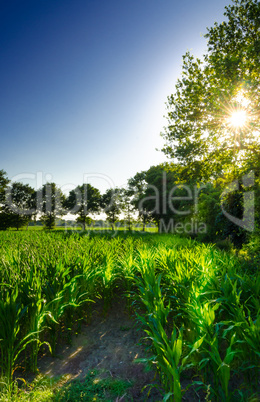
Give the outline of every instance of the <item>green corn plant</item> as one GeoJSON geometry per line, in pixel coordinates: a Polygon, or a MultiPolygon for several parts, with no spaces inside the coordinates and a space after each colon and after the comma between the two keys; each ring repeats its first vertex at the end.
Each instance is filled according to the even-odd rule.
{"type": "Polygon", "coordinates": [[[174,271],[167,275],[167,279],[168,283],[166,287],[167,291],[168,297],[171,301],[172,308],[173,308],[176,320],[178,316],[180,320],[179,325],[182,325],[183,320],[182,316],[185,309],[186,303],[188,302],[190,294],[190,290],[192,282],[188,276],[181,278],[175,275],[174,271]]]}
{"type": "Polygon", "coordinates": [[[238,283],[237,279],[231,278],[227,275],[224,275],[226,276],[222,278],[221,290],[222,294],[218,299],[223,305],[227,312],[231,311],[230,310],[240,306],[240,301],[242,290],[243,289],[238,289],[238,283]]]}
{"type": "Polygon", "coordinates": [[[71,280],[71,267],[65,267],[62,261],[58,261],[58,263],[57,264],[56,260],[54,264],[49,263],[47,266],[46,271],[46,277],[47,279],[46,288],[48,288],[47,301],[52,299],[53,296],[63,289],[64,285],[71,280]],[[53,295],[52,297],[51,294],[53,295]]]}
{"type": "Polygon", "coordinates": [[[162,384],[167,393],[167,399],[174,397],[176,401],[181,401],[181,389],[178,366],[182,350],[182,335],[181,331],[178,338],[176,328],[172,332],[169,340],[165,330],[167,319],[171,309],[170,304],[164,306],[165,301],[161,291],[160,285],[162,274],[156,276],[154,269],[154,265],[150,255],[149,257],[141,255],[141,269],[142,277],[136,277],[135,280],[138,290],[138,295],[139,301],[147,311],[144,316],[138,314],[137,317],[142,324],[148,338],[152,343],[152,349],[155,355],[144,361],[154,361],[159,371],[162,384]]]}
{"type": "Polygon", "coordinates": [[[250,315],[247,317],[243,316],[244,320],[238,323],[240,338],[244,339],[240,343],[242,364],[241,365],[241,369],[246,375],[249,380],[249,384],[257,390],[259,383],[259,377],[258,375],[260,367],[260,311],[259,309],[257,316],[255,320],[252,319],[250,315]]]}
{"type": "MultiPolygon", "coordinates": [[[[179,366],[180,359],[182,354],[182,331],[180,331],[178,335],[175,327],[173,330],[169,338],[159,320],[154,317],[150,316],[148,322],[146,319],[147,327],[145,330],[147,337],[152,343],[152,349],[155,354],[148,360],[153,362],[157,367],[163,387],[166,393],[164,399],[165,401],[170,400],[178,402],[182,400],[182,393],[180,379],[180,374],[182,370],[182,366],[179,366]]],[[[145,358],[141,361],[147,360],[145,358]]]]}
{"type": "Polygon", "coordinates": [[[220,303],[213,304],[208,302],[202,303],[199,301],[201,296],[199,290],[194,288],[193,291],[193,303],[187,303],[187,309],[196,337],[204,338],[204,345],[207,344],[203,348],[199,356],[196,355],[197,359],[199,358],[198,364],[200,369],[206,369],[206,374],[210,380],[210,376],[211,370],[213,370],[215,384],[214,391],[219,399],[225,401],[230,400],[231,395],[228,386],[230,378],[231,363],[238,352],[238,350],[232,350],[235,343],[236,333],[232,334],[230,342],[223,359],[221,357],[222,353],[222,348],[219,347],[219,342],[224,343],[222,342],[228,343],[228,339],[225,337],[227,333],[235,328],[235,325],[229,326],[228,330],[224,331],[224,336],[221,336],[221,327],[225,325],[225,322],[216,323],[216,318],[215,311],[219,309],[220,303]]]}
{"type": "Polygon", "coordinates": [[[169,332],[163,326],[160,319],[161,316],[167,318],[170,309],[169,305],[165,307],[163,314],[151,314],[143,316],[138,316],[139,320],[142,322],[144,330],[148,336],[145,338],[151,341],[152,356],[148,358],[138,359],[138,361],[145,363],[156,365],[158,371],[160,376],[161,383],[165,391],[164,401],[174,401],[178,402],[182,400],[182,396],[185,391],[181,387],[181,373],[185,370],[193,365],[190,361],[190,358],[193,353],[199,349],[204,339],[204,336],[193,344],[189,353],[183,356],[183,329],[177,331],[175,327],[169,332]]]}
{"type": "Polygon", "coordinates": [[[103,313],[106,315],[108,311],[109,306],[110,306],[113,293],[113,290],[116,283],[117,278],[117,274],[115,268],[115,256],[110,250],[106,252],[108,253],[103,257],[103,262],[99,270],[99,274],[100,282],[101,292],[103,299],[104,304],[103,307],[103,313]]]}
{"type": "Polygon", "coordinates": [[[75,289],[75,282],[77,279],[73,278],[70,282],[65,285],[63,289],[58,292],[53,299],[49,301],[46,305],[46,310],[48,311],[46,323],[48,327],[50,335],[50,347],[52,355],[55,355],[57,343],[58,336],[62,318],[65,317],[65,312],[68,307],[76,307],[78,306],[75,302],[73,291],[72,290],[69,298],[68,294],[70,286],[75,289]]]}
{"type": "Polygon", "coordinates": [[[188,303],[186,303],[184,312],[187,316],[190,322],[192,328],[190,328],[194,335],[194,339],[198,339],[206,333],[210,339],[214,331],[213,325],[215,320],[215,311],[219,308],[220,304],[218,303],[213,304],[208,301],[204,303],[200,301],[203,295],[203,289],[200,289],[197,285],[192,285],[192,287],[188,303]]]}
{"type": "Polygon", "coordinates": [[[132,283],[134,278],[135,272],[137,269],[137,257],[132,247],[131,248],[120,255],[118,259],[118,269],[120,274],[122,285],[127,291],[130,291],[132,283]]]}
{"type": "MultiPolygon", "coordinates": [[[[178,333],[175,327],[171,329],[168,320],[171,309],[170,302],[166,303],[165,295],[162,294],[161,284],[162,274],[156,275],[150,259],[142,261],[142,277],[136,277],[135,281],[137,285],[139,301],[145,309],[145,315],[136,314],[143,327],[147,335],[146,339],[150,339],[153,356],[141,361],[155,364],[159,373],[161,381],[166,393],[164,399],[165,400],[181,401],[182,393],[180,379],[180,374],[187,366],[187,355],[180,365],[181,356],[183,351],[183,332],[181,329],[178,333]]],[[[196,348],[199,347],[197,342],[196,348]]]]}
{"type": "Polygon", "coordinates": [[[19,299],[18,290],[18,285],[14,288],[10,288],[5,292],[3,300],[0,300],[0,341],[1,361],[2,377],[5,377],[8,385],[11,384],[14,371],[17,367],[18,358],[25,349],[28,344],[36,339],[36,332],[30,332],[24,335],[21,335],[21,327],[26,313],[27,307],[22,305],[19,299]]]}
{"type": "Polygon", "coordinates": [[[147,314],[154,314],[161,318],[162,326],[166,324],[166,317],[165,315],[166,311],[164,307],[164,297],[162,297],[161,286],[162,274],[157,275],[155,271],[155,261],[153,252],[147,252],[147,250],[142,250],[139,255],[138,266],[141,276],[135,275],[134,282],[138,290],[136,301],[140,302],[142,306],[146,308],[147,314]]]}
{"type": "Polygon", "coordinates": [[[254,317],[254,319],[258,316],[260,308],[260,272],[257,272],[256,275],[252,276],[245,274],[243,279],[243,293],[247,293],[247,298],[244,303],[246,308],[249,310],[251,318],[252,317],[254,317]]]}
{"type": "Polygon", "coordinates": [[[224,357],[225,358],[221,358],[220,348],[219,347],[218,334],[215,334],[211,340],[205,338],[205,342],[207,343],[208,347],[204,347],[204,354],[209,356],[201,360],[200,367],[206,363],[210,364],[213,370],[214,374],[214,378],[215,386],[213,390],[217,397],[219,401],[230,401],[232,395],[229,389],[229,385],[231,369],[231,364],[235,356],[238,352],[237,350],[233,350],[233,347],[236,342],[235,340],[236,334],[232,335],[229,345],[226,350],[224,357]]]}
{"type": "Polygon", "coordinates": [[[222,288],[224,295],[217,300],[221,301],[223,306],[228,313],[228,317],[231,317],[233,322],[235,323],[234,328],[238,340],[239,338],[242,363],[243,370],[249,370],[254,377],[255,371],[251,369],[259,368],[259,363],[260,351],[259,347],[260,343],[260,312],[258,296],[259,296],[259,284],[257,279],[254,281],[247,279],[243,279],[241,282],[241,287],[238,291],[238,280],[233,281],[226,275],[224,285],[222,288]],[[241,300],[243,295],[243,286],[247,283],[248,287],[246,293],[251,295],[243,304],[241,300]]]}
{"type": "MultiPolygon", "coordinates": [[[[188,304],[187,302],[183,313],[187,318],[186,329],[185,333],[188,341],[192,344],[194,343],[196,339],[205,339],[205,341],[211,342],[219,328],[215,326],[215,311],[219,308],[220,304],[219,303],[213,304],[209,302],[202,302],[201,300],[203,297],[203,289],[200,289],[198,286],[192,285],[191,293],[190,296],[188,304]]],[[[205,376],[210,379],[211,370],[210,366],[203,363],[208,362],[206,355],[201,350],[192,356],[193,364],[200,370],[203,368],[205,371],[205,376]]]]}
{"type": "Polygon", "coordinates": [[[137,285],[139,292],[139,301],[142,305],[142,308],[145,307],[147,316],[152,315],[156,317],[161,323],[164,327],[167,323],[167,317],[171,310],[170,301],[165,308],[165,298],[162,294],[160,284],[162,275],[161,274],[157,277],[153,277],[154,281],[151,283],[147,282],[147,277],[144,279],[139,279],[137,285]]]}
{"type": "Polygon", "coordinates": [[[252,319],[249,315],[246,326],[244,321],[244,324],[242,327],[244,331],[244,338],[249,347],[248,351],[250,354],[250,360],[253,362],[258,363],[258,367],[260,367],[260,315],[260,311],[259,309],[258,314],[256,320],[252,320],[252,319]]]}
{"type": "Polygon", "coordinates": [[[127,309],[130,311],[131,309],[131,297],[134,293],[133,288],[134,290],[135,280],[135,275],[138,268],[137,267],[137,262],[136,260],[137,258],[132,248],[130,250],[119,257],[118,262],[118,276],[120,279],[120,284],[122,289],[124,290],[126,298],[127,309]]]}
{"type": "Polygon", "coordinates": [[[26,331],[33,332],[36,334],[34,339],[27,348],[29,353],[30,369],[35,373],[37,370],[37,360],[40,346],[44,344],[48,346],[51,351],[50,344],[46,340],[42,341],[39,339],[46,326],[46,322],[47,318],[54,321],[53,317],[47,306],[47,301],[42,293],[42,283],[43,277],[42,273],[35,262],[30,261],[31,266],[30,270],[24,271],[23,277],[21,277],[19,290],[22,303],[27,306],[26,317],[26,331]]]}
{"type": "MultiPolygon", "coordinates": [[[[47,325],[49,329],[50,335],[50,339],[51,352],[54,356],[55,354],[58,336],[58,331],[61,321],[65,316],[65,311],[69,308],[78,308],[84,303],[91,300],[87,298],[87,292],[80,292],[80,287],[79,280],[83,277],[78,276],[71,279],[71,281],[65,284],[62,290],[59,291],[52,300],[51,300],[46,304],[47,318],[47,325]]],[[[67,319],[67,324],[71,325],[72,318],[70,315],[70,323],[67,319]]],[[[68,328],[72,328],[69,325],[68,328]]]]}
{"type": "MultiPolygon", "coordinates": [[[[65,285],[63,291],[65,294],[64,301],[68,302],[67,303],[64,314],[64,318],[67,337],[67,342],[71,343],[71,334],[72,328],[76,321],[78,321],[76,318],[78,309],[81,314],[84,306],[85,307],[87,302],[92,304],[93,300],[89,298],[90,295],[87,288],[85,282],[84,284],[84,279],[86,279],[84,275],[78,275],[73,278],[70,282],[65,285]]],[[[87,278],[91,280],[91,275],[87,278]]],[[[81,316],[79,321],[81,321],[81,316]]]]}
{"type": "Polygon", "coordinates": [[[83,269],[82,277],[79,281],[80,283],[80,287],[82,295],[86,294],[88,298],[89,303],[80,303],[78,308],[80,320],[79,321],[79,329],[80,331],[80,326],[83,319],[85,319],[89,322],[91,321],[92,313],[92,303],[94,303],[96,299],[101,297],[100,294],[100,288],[98,284],[99,278],[99,271],[92,260],[88,261],[85,257],[82,263],[82,271],[83,269]]]}

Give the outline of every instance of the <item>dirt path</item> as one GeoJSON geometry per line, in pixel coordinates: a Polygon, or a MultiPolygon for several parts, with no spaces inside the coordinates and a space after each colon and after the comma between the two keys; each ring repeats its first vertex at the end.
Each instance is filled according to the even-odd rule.
{"type": "MultiPolygon", "coordinates": [[[[54,358],[46,356],[40,359],[38,365],[40,372],[49,376],[56,376],[68,374],[71,379],[83,379],[89,370],[95,369],[100,371],[103,375],[132,382],[133,384],[128,393],[128,397],[134,401],[144,401],[146,394],[141,392],[142,388],[146,385],[154,381],[154,372],[147,372],[142,364],[136,363],[136,359],[146,356],[143,349],[138,343],[141,333],[136,329],[134,320],[126,311],[124,303],[120,300],[111,307],[106,317],[103,316],[101,306],[93,305],[93,315],[90,325],[83,324],[81,332],[78,336],[73,336],[71,346],[59,346],[57,350],[58,357],[54,358]]],[[[149,397],[148,401],[158,401],[162,399],[155,389],[149,397]]]]}

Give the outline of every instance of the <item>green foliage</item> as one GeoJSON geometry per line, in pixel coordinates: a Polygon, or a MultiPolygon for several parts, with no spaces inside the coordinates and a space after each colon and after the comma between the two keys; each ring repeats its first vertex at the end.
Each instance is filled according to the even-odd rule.
{"type": "Polygon", "coordinates": [[[71,382],[58,391],[54,397],[53,401],[58,402],[67,401],[65,402],[84,401],[90,401],[94,400],[99,401],[114,401],[116,397],[118,398],[124,394],[127,389],[131,386],[131,383],[117,379],[107,378],[103,379],[99,377],[99,373],[94,370],[93,371],[89,371],[84,380],[84,381],[75,380],[71,382]]]}
{"type": "Polygon", "coordinates": [[[207,53],[199,60],[187,52],[183,57],[182,77],[177,81],[174,93],[168,97],[168,123],[162,135],[165,141],[163,152],[175,162],[172,167],[181,182],[212,183],[200,194],[199,215],[207,225],[207,233],[200,236],[201,240],[212,241],[229,238],[238,249],[248,241],[249,233],[227,218],[220,208],[221,204],[225,211],[233,217],[242,220],[245,206],[244,197],[248,189],[243,187],[241,178],[250,171],[254,171],[255,179],[252,200],[250,230],[259,225],[260,214],[259,193],[259,157],[260,153],[259,116],[260,61],[259,56],[260,32],[260,5],[258,0],[234,0],[225,10],[223,23],[216,23],[210,28],[205,36],[207,40],[207,53]],[[239,179],[239,187],[221,201],[221,194],[229,183],[239,179]],[[247,117],[243,125],[232,124],[231,116],[240,111],[247,117]]]}
{"type": "Polygon", "coordinates": [[[22,386],[20,379],[14,381],[11,389],[4,383],[1,384],[2,391],[0,394],[0,402],[26,402],[30,401],[32,402],[36,401],[41,402],[48,402],[53,401],[54,395],[54,391],[58,384],[59,378],[50,378],[39,375],[30,383],[22,382],[22,386]]]}
{"type": "Polygon", "coordinates": [[[36,213],[36,191],[27,184],[23,184],[18,182],[14,182],[11,187],[7,189],[6,194],[6,201],[9,209],[12,216],[13,225],[17,230],[21,227],[29,223],[29,222],[36,213]]]}
{"type": "Polygon", "coordinates": [[[50,230],[55,228],[55,223],[56,219],[55,215],[51,212],[47,212],[41,217],[41,221],[44,225],[44,228],[50,230]]]}
{"type": "Polygon", "coordinates": [[[110,377],[104,377],[105,373],[94,370],[90,370],[83,380],[77,380],[69,381],[65,376],[58,378],[50,378],[46,376],[39,375],[30,383],[24,382],[19,388],[17,380],[14,382],[12,392],[7,387],[3,387],[2,393],[0,395],[0,402],[8,402],[37,401],[41,402],[84,401],[114,401],[126,394],[127,390],[132,385],[131,382],[119,379],[114,379],[110,377]]]}
{"type": "Polygon", "coordinates": [[[107,221],[111,223],[112,230],[114,230],[115,224],[119,219],[119,217],[123,207],[122,192],[120,189],[116,188],[114,189],[108,189],[103,195],[101,199],[101,206],[104,212],[106,213],[107,217],[107,221]]]}
{"type": "Polygon", "coordinates": [[[5,230],[13,226],[13,224],[12,215],[7,211],[2,208],[0,215],[0,230],[5,230]]]}
{"type": "Polygon", "coordinates": [[[10,181],[7,177],[7,173],[2,169],[0,171],[0,202],[1,204],[5,197],[4,195],[5,191],[5,190],[7,186],[10,181]]]}
{"type": "Polygon", "coordinates": [[[247,252],[251,258],[255,261],[256,264],[260,264],[260,230],[257,228],[254,232],[249,238],[249,239],[248,243],[243,246],[243,250],[247,252]]]}
{"type": "Polygon", "coordinates": [[[222,190],[219,186],[215,186],[209,182],[201,191],[199,195],[198,218],[207,225],[207,232],[199,236],[200,241],[214,241],[218,238],[222,238],[223,233],[223,222],[220,222],[219,218],[221,214],[220,198],[222,190]]]}
{"type": "Polygon", "coordinates": [[[196,59],[188,52],[183,58],[183,65],[182,78],[177,81],[175,93],[168,97],[168,126],[162,135],[165,140],[164,153],[170,157],[176,159],[181,167],[180,174],[184,177],[188,176],[198,181],[218,176],[230,170],[237,168],[251,159],[259,159],[260,146],[259,139],[259,80],[260,72],[259,68],[260,18],[260,6],[258,0],[234,0],[232,5],[228,6],[224,14],[226,18],[222,24],[215,23],[213,27],[208,29],[206,37],[208,41],[208,51],[202,59],[196,59]],[[235,110],[245,110],[248,117],[247,123],[239,129],[231,125],[228,119],[235,110]],[[243,104],[243,97],[250,101],[243,104]]]}
{"type": "Polygon", "coordinates": [[[129,231],[131,231],[132,225],[134,221],[134,215],[135,209],[132,200],[132,191],[129,191],[129,189],[126,189],[121,192],[122,206],[122,210],[124,214],[124,221],[123,221],[127,226],[129,231]]]}
{"type": "Polygon", "coordinates": [[[55,221],[56,217],[65,214],[64,203],[65,205],[65,196],[57,186],[55,183],[46,183],[41,189],[37,191],[37,212],[41,214],[41,220],[45,227],[49,230],[55,228],[55,221]]]}
{"type": "Polygon", "coordinates": [[[147,222],[152,222],[156,223],[160,232],[174,232],[174,226],[179,222],[186,222],[187,215],[192,216],[192,208],[194,201],[192,192],[194,188],[191,183],[185,182],[180,183],[177,170],[174,166],[167,164],[160,164],[162,165],[153,166],[145,172],[137,173],[128,183],[129,188],[128,190],[132,197],[132,203],[138,211],[143,223],[143,231],[147,222]]]}
{"type": "Polygon", "coordinates": [[[144,171],[136,173],[134,177],[129,179],[128,182],[127,194],[131,197],[131,203],[134,207],[136,211],[137,211],[142,223],[142,228],[144,232],[145,230],[146,224],[151,221],[152,221],[152,218],[148,210],[144,207],[139,206],[142,202],[142,201],[146,196],[146,191],[148,183],[147,184],[146,177],[146,173],[147,172],[144,171]]]}
{"type": "Polygon", "coordinates": [[[7,384],[10,385],[12,381],[14,371],[16,367],[17,360],[21,352],[25,349],[27,345],[35,339],[36,334],[31,332],[23,335],[21,329],[23,320],[24,320],[27,307],[22,305],[19,299],[18,286],[7,288],[3,287],[2,292],[2,300],[0,300],[0,320],[1,324],[0,329],[0,342],[1,364],[1,376],[6,379],[7,384]]]}
{"type": "Polygon", "coordinates": [[[17,230],[22,227],[28,225],[29,222],[36,213],[36,195],[34,190],[27,183],[26,185],[18,182],[15,182],[8,186],[7,185],[8,182],[6,178],[5,183],[5,191],[4,193],[0,191],[1,195],[1,199],[2,203],[0,215],[0,229],[6,229],[14,226],[17,230]]]}
{"type": "Polygon", "coordinates": [[[99,190],[87,183],[77,187],[73,190],[70,191],[70,193],[65,202],[65,206],[69,212],[78,215],[77,222],[83,224],[84,231],[86,227],[91,221],[90,220],[89,214],[98,212],[100,208],[100,200],[101,196],[99,190]]]}

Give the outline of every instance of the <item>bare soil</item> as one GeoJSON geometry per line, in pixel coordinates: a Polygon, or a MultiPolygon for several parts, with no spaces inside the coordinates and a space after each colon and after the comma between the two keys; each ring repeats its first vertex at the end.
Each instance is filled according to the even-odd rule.
{"type": "Polygon", "coordinates": [[[59,345],[57,349],[57,357],[54,358],[46,355],[39,359],[38,366],[40,373],[53,377],[63,375],[67,375],[70,380],[78,379],[83,380],[89,370],[97,370],[105,376],[110,376],[116,379],[120,379],[128,381],[132,384],[127,393],[126,399],[119,399],[123,401],[127,400],[140,401],[158,401],[162,400],[161,394],[154,388],[147,399],[147,391],[142,392],[143,387],[148,384],[156,382],[155,376],[155,372],[147,371],[143,364],[136,362],[137,359],[145,357],[145,352],[143,347],[139,344],[139,340],[142,335],[136,328],[134,319],[126,310],[124,302],[121,300],[113,303],[105,317],[102,311],[102,306],[97,304],[93,304],[92,320],[90,324],[83,323],[80,334],[73,336],[71,346],[63,345],[59,345]]]}
{"type": "MultiPolygon", "coordinates": [[[[152,388],[148,394],[149,387],[143,388],[149,384],[153,384],[159,386],[159,380],[154,371],[148,371],[146,367],[142,364],[137,362],[137,358],[143,358],[147,356],[144,346],[140,342],[140,338],[146,334],[137,328],[135,318],[128,312],[124,300],[120,299],[114,299],[111,307],[106,315],[103,314],[102,304],[98,303],[93,305],[91,322],[82,324],[80,333],[72,336],[72,342],[70,346],[66,345],[62,341],[58,346],[56,352],[57,357],[52,357],[48,354],[41,357],[38,362],[38,369],[41,374],[51,377],[66,376],[67,381],[78,379],[83,381],[89,370],[97,370],[101,378],[112,377],[113,379],[129,381],[130,386],[126,394],[122,397],[115,400],[124,402],[129,401],[139,402],[144,401],[155,402],[162,401],[163,397],[158,387],[152,388]]],[[[193,387],[190,387],[183,397],[183,401],[196,402],[205,400],[205,396],[197,393],[193,387]]],[[[192,381],[194,372],[190,371],[182,381],[182,388],[186,388],[192,381]]]]}

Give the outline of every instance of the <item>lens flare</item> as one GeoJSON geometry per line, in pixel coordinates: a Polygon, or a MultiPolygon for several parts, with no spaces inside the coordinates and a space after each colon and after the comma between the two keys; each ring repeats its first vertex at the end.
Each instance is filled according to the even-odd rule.
{"type": "Polygon", "coordinates": [[[229,119],[229,123],[235,128],[239,128],[243,127],[246,123],[247,119],[247,114],[245,110],[236,110],[238,111],[234,111],[229,119]]]}

